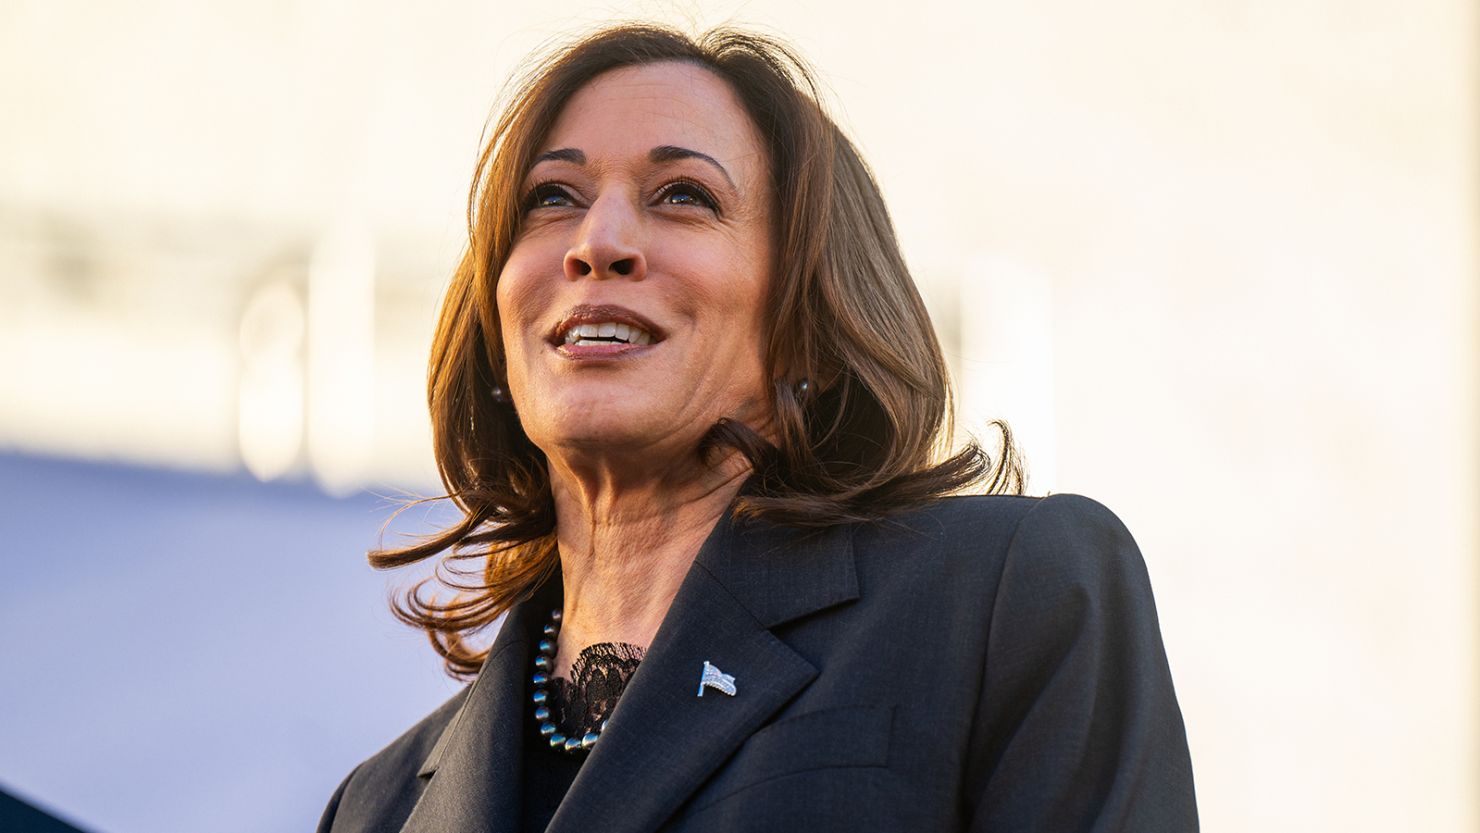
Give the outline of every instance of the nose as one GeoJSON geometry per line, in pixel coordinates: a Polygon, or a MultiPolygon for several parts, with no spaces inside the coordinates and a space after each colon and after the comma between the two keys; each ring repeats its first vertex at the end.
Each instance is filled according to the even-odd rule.
{"type": "Polygon", "coordinates": [[[590,277],[601,279],[617,277],[640,280],[646,276],[646,263],[641,242],[641,222],[636,210],[619,194],[607,194],[595,201],[588,209],[571,247],[564,258],[564,272],[567,279],[590,277]]]}

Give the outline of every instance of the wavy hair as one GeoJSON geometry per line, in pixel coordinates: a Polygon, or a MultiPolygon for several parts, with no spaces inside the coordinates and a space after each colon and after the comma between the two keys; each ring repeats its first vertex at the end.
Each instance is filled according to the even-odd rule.
{"type": "Polygon", "coordinates": [[[392,610],[401,621],[425,630],[454,678],[472,677],[488,654],[469,639],[535,590],[558,565],[554,507],[546,457],[525,434],[513,409],[492,391],[507,388],[495,285],[521,227],[520,185],[564,104],[582,86],[612,69],[666,61],[694,63],[724,79],[736,93],[769,150],[776,247],[765,334],[777,444],[740,422],[721,419],[694,452],[707,462],[739,451],[753,471],[735,506],[737,514],[801,528],[873,520],[976,485],[991,493],[1022,493],[1023,471],[1008,425],[998,419],[1002,449],[995,464],[974,440],[951,455],[952,401],[947,366],[927,312],[905,264],[878,185],[856,149],[823,110],[814,75],[792,48],[772,38],[724,27],[696,37],[653,25],[621,25],[585,36],[538,61],[516,84],[480,155],[468,205],[469,243],[441,304],[429,365],[428,390],[436,460],[447,495],[411,501],[451,499],[462,513],[461,520],[409,547],[374,550],[367,555],[374,568],[397,568],[444,553],[433,574],[392,599],[392,610]],[[422,594],[429,584],[446,586],[456,592],[447,602],[422,594]]]}

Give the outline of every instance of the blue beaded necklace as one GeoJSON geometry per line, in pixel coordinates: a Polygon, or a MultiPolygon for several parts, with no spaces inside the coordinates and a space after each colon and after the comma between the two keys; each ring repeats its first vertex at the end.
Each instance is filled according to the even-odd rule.
{"type": "Polygon", "coordinates": [[[562,612],[559,608],[554,608],[551,613],[550,622],[544,626],[535,661],[535,671],[532,678],[535,689],[532,696],[535,707],[534,715],[540,734],[548,740],[552,749],[558,750],[577,755],[587,752],[594,746],[608,722],[604,717],[595,729],[578,738],[565,736],[553,721],[549,703],[548,685],[553,672],[562,612]]]}

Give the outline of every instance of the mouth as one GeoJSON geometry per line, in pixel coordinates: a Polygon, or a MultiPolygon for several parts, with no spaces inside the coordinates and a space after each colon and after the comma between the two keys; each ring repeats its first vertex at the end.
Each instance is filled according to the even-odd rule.
{"type": "Polygon", "coordinates": [[[649,320],[633,311],[619,306],[605,305],[595,306],[581,305],[573,308],[556,326],[547,339],[556,348],[575,349],[601,347],[635,347],[652,345],[664,340],[664,333],[649,320]]]}

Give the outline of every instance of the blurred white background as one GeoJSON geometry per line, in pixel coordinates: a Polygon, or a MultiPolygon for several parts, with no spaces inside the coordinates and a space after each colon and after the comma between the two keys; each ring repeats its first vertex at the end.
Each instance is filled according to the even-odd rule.
{"type": "MultiPolygon", "coordinates": [[[[35,461],[77,459],[102,471],[174,469],[207,482],[315,483],[325,507],[371,490],[435,492],[423,379],[437,301],[463,245],[466,197],[481,133],[507,76],[533,48],[601,21],[640,16],[695,29],[732,21],[794,42],[828,82],[834,109],[874,166],[960,382],[964,429],[1001,416],[1016,429],[1032,474],[1030,490],[1087,493],[1116,511],[1137,537],[1150,569],[1191,744],[1205,831],[1480,831],[1480,446],[1480,11],[1472,0],[1264,0],[907,4],[864,6],[837,0],[612,4],[402,3],[331,0],[105,2],[5,0],[0,18],[0,445],[18,462],[0,469],[13,495],[56,473],[35,461]]],[[[33,619],[12,618],[1,636],[0,782],[101,832],[199,830],[169,795],[242,779],[229,748],[191,767],[137,767],[115,742],[39,755],[32,726],[85,746],[83,714],[111,696],[82,662],[42,666],[33,619]],[[32,695],[90,685],[96,703],[32,695]]],[[[223,787],[212,830],[308,829],[341,776],[453,691],[417,637],[399,633],[383,611],[321,643],[309,633],[294,647],[311,660],[277,685],[356,705],[352,732],[341,713],[292,719],[335,723],[314,775],[290,797],[271,784],[223,787]]],[[[100,572],[74,560],[66,529],[43,529],[13,501],[0,517],[0,575],[38,575],[108,603],[100,572]]],[[[360,508],[334,522],[346,531],[333,570],[362,583],[323,592],[354,608],[384,604],[362,561],[387,513],[360,508]]],[[[310,601],[326,577],[281,563],[270,574],[310,601]]],[[[161,638],[120,668],[195,661],[161,638]]],[[[227,556],[197,551],[191,573],[205,595],[227,556]]],[[[255,608],[218,627],[251,637],[255,608]]],[[[85,517],[61,484],[44,499],[85,517]]],[[[206,689],[200,697],[230,710],[232,692],[206,689]]],[[[293,641],[264,629],[264,656],[293,641]]],[[[0,604],[22,610],[17,583],[0,604]]]]}

